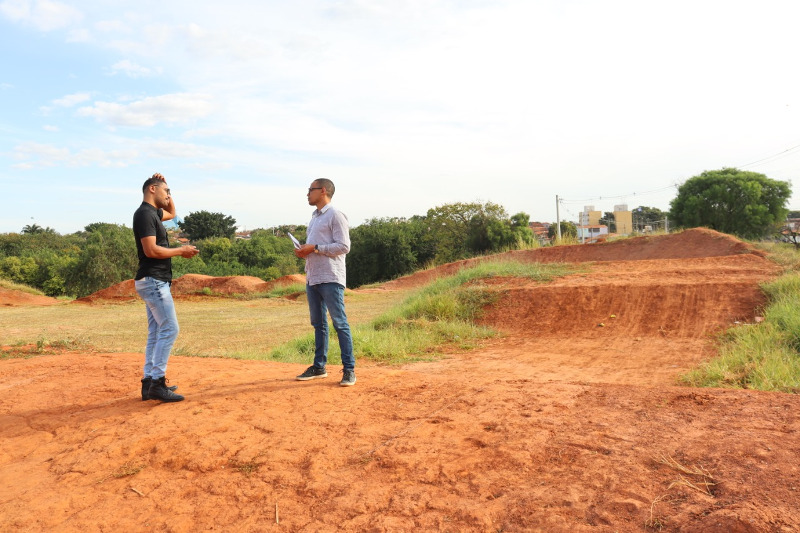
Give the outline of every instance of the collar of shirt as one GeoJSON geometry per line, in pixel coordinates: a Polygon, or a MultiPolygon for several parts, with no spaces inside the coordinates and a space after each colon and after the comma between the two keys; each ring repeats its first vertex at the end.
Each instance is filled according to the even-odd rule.
{"type": "Polygon", "coordinates": [[[315,209],[311,216],[315,217],[325,213],[331,206],[330,202],[320,209],[315,209]]]}

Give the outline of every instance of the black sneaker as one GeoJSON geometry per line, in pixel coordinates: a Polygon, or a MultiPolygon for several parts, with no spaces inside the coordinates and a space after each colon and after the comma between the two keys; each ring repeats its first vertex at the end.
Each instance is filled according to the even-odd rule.
{"type": "Polygon", "coordinates": [[[327,373],[325,368],[319,368],[315,366],[310,366],[301,374],[296,377],[296,380],[302,381],[327,377],[327,373]]]}
{"type": "Polygon", "coordinates": [[[356,378],[354,370],[343,370],[343,374],[342,379],[340,382],[340,386],[353,386],[356,382],[356,378]]]}

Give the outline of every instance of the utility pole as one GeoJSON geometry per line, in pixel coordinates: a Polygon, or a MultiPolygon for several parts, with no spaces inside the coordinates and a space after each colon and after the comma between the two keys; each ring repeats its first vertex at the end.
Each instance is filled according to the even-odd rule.
{"type": "Polygon", "coordinates": [[[557,229],[556,227],[557,240],[560,241],[561,239],[560,217],[559,210],[559,198],[557,194],[556,197],[556,208],[557,218],[556,223],[557,229]]]}

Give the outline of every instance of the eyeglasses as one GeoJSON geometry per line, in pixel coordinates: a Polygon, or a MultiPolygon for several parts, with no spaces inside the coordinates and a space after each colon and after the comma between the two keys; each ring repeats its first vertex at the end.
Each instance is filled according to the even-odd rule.
{"type": "Polygon", "coordinates": [[[312,187],[308,188],[308,193],[309,193],[314,190],[319,190],[324,189],[321,187],[312,187]]]}

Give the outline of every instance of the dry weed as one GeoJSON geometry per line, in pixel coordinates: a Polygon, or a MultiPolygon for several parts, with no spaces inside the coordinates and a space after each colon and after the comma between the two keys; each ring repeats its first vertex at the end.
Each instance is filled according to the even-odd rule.
{"type": "Polygon", "coordinates": [[[673,457],[661,454],[657,460],[660,463],[668,466],[680,472],[678,479],[670,484],[669,489],[677,485],[683,485],[713,497],[712,489],[716,484],[712,476],[706,469],[699,465],[692,467],[688,467],[677,462],[673,457]]]}

